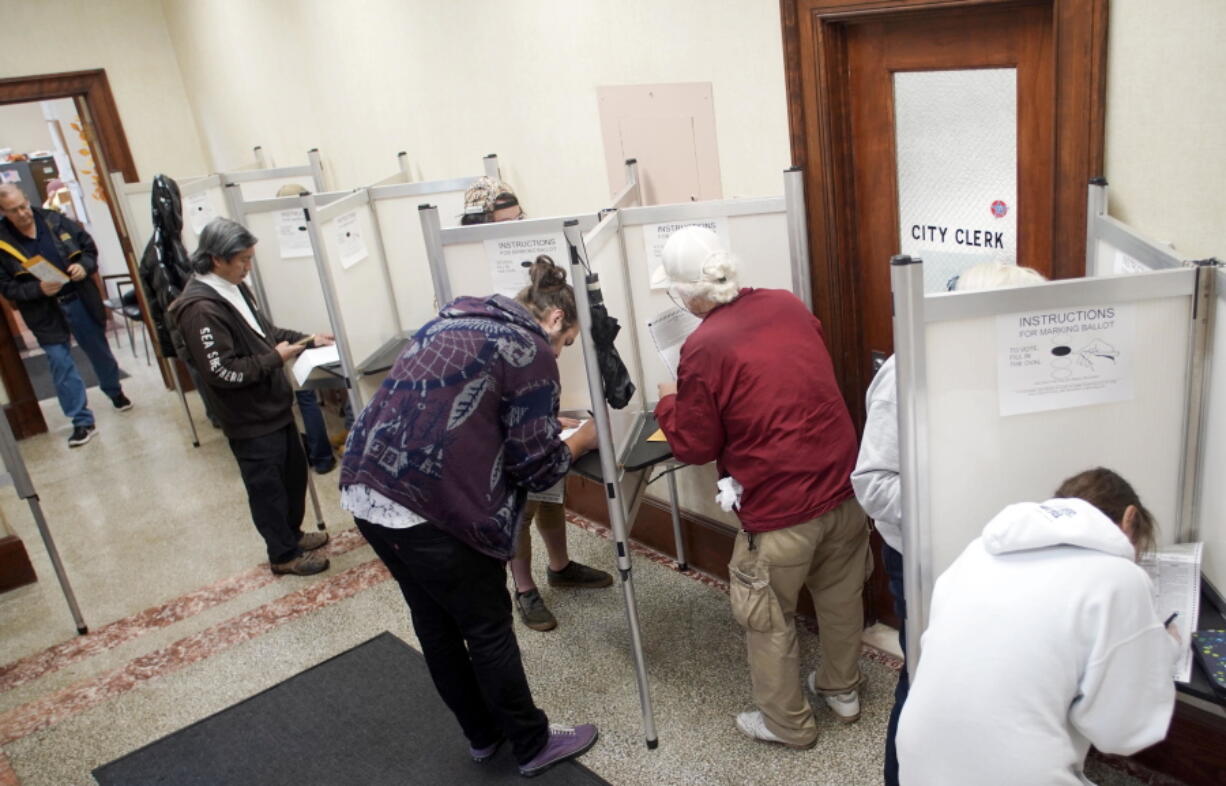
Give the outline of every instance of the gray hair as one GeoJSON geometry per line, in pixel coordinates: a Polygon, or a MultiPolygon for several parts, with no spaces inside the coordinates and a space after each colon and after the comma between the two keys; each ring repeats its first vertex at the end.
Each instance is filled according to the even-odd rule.
{"type": "Polygon", "coordinates": [[[1020,266],[1001,259],[976,265],[965,270],[958,276],[955,291],[966,291],[987,290],[1025,286],[1043,283],[1047,280],[1042,274],[1031,268],[1020,266]]]}
{"type": "Polygon", "coordinates": [[[17,185],[10,183],[0,183],[0,195],[9,194],[15,194],[24,198],[26,196],[24,191],[17,185]]]}
{"type": "Polygon", "coordinates": [[[227,218],[219,217],[210,221],[200,234],[198,247],[193,253],[190,260],[191,267],[198,275],[213,272],[215,259],[226,261],[245,250],[255,245],[258,241],[244,226],[227,218]]]}
{"type": "Polygon", "coordinates": [[[728,251],[714,251],[704,260],[700,280],[693,282],[674,282],[670,285],[674,291],[683,301],[700,300],[708,301],[716,305],[723,305],[735,299],[739,293],[736,256],[728,251]]]}

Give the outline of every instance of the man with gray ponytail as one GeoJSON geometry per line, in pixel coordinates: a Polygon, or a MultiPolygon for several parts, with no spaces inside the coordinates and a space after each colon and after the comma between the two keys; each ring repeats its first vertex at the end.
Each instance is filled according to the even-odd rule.
{"type": "Polygon", "coordinates": [[[663,249],[662,267],[652,283],[669,285],[672,299],[703,320],[681,349],[677,383],[661,385],[656,415],[677,460],[697,465],[715,461],[724,486],[741,522],[729,568],[732,615],[745,628],[754,702],[758,709],[737,715],[737,729],[754,739],[803,749],[817,742],[817,725],[801,684],[799,647],[794,622],[798,594],[807,586],[817,613],[824,659],[805,681],[842,723],[859,719],[859,658],[863,618],[862,591],[869,561],[867,520],[854,497],[849,478],[856,456],[856,435],[823,340],[821,324],[797,297],[786,291],[738,287],[736,259],[713,232],[698,226],[674,232],[663,249]]]}
{"type": "Polygon", "coordinates": [[[301,532],[307,482],[306,459],[292,413],[294,395],[282,365],[308,347],[332,344],[330,334],[311,336],[272,325],[243,282],[250,270],[257,240],[245,227],[228,219],[216,218],[205,227],[191,261],[194,275],[166,313],[179,329],[172,331],[178,356],[192,363],[204,385],[200,393],[209,398],[210,408],[221,422],[245,485],[254,524],[265,542],[272,573],[308,575],[324,571],[330,562],[317,550],[329,540],[325,532],[301,532]]]}

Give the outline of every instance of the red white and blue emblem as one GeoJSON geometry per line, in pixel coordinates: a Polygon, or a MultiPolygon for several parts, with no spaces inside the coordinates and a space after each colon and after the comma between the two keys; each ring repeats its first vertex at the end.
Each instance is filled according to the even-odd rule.
{"type": "Polygon", "coordinates": [[[1008,206],[1003,200],[996,200],[992,202],[991,207],[992,214],[997,218],[1002,218],[1008,213],[1008,206]]]}

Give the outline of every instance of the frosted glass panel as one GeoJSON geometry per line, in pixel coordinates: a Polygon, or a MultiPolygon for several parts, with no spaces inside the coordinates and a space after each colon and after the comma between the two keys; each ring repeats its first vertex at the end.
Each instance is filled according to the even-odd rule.
{"type": "Polygon", "coordinates": [[[894,73],[894,89],[901,253],[924,258],[926,292],[945,291],[947,281],[969,266],[994,259],[1016,263],[1017,131],[1016,68],[894,73]]]}

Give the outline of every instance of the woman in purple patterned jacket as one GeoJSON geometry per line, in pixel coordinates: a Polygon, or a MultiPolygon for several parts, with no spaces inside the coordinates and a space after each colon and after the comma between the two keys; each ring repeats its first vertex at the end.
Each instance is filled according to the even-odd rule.
{"type": "Polygon", "coordinates": [[[509,740],[522,775],[532,775],[587,750],[597,739],[595,725],[553,726],[533,701],[512,627],[511,602],[506,586],[506,561],[514,554],[517,528],[527,492],[547,489],[566,474],[574,458],[596,446],[595,430],[590,422],[564,442],[558,436],[559,376],[555,357],[579,332],[574,294],[562,270],[546,259],[537,259],[531,270],[531,284],[515,297],[457,298],[416,334],[352,429],[341,466],[341,502],[401,587],[436,688],[459,722],[475,762],[489,760],[504,740],[509,740]]]}

